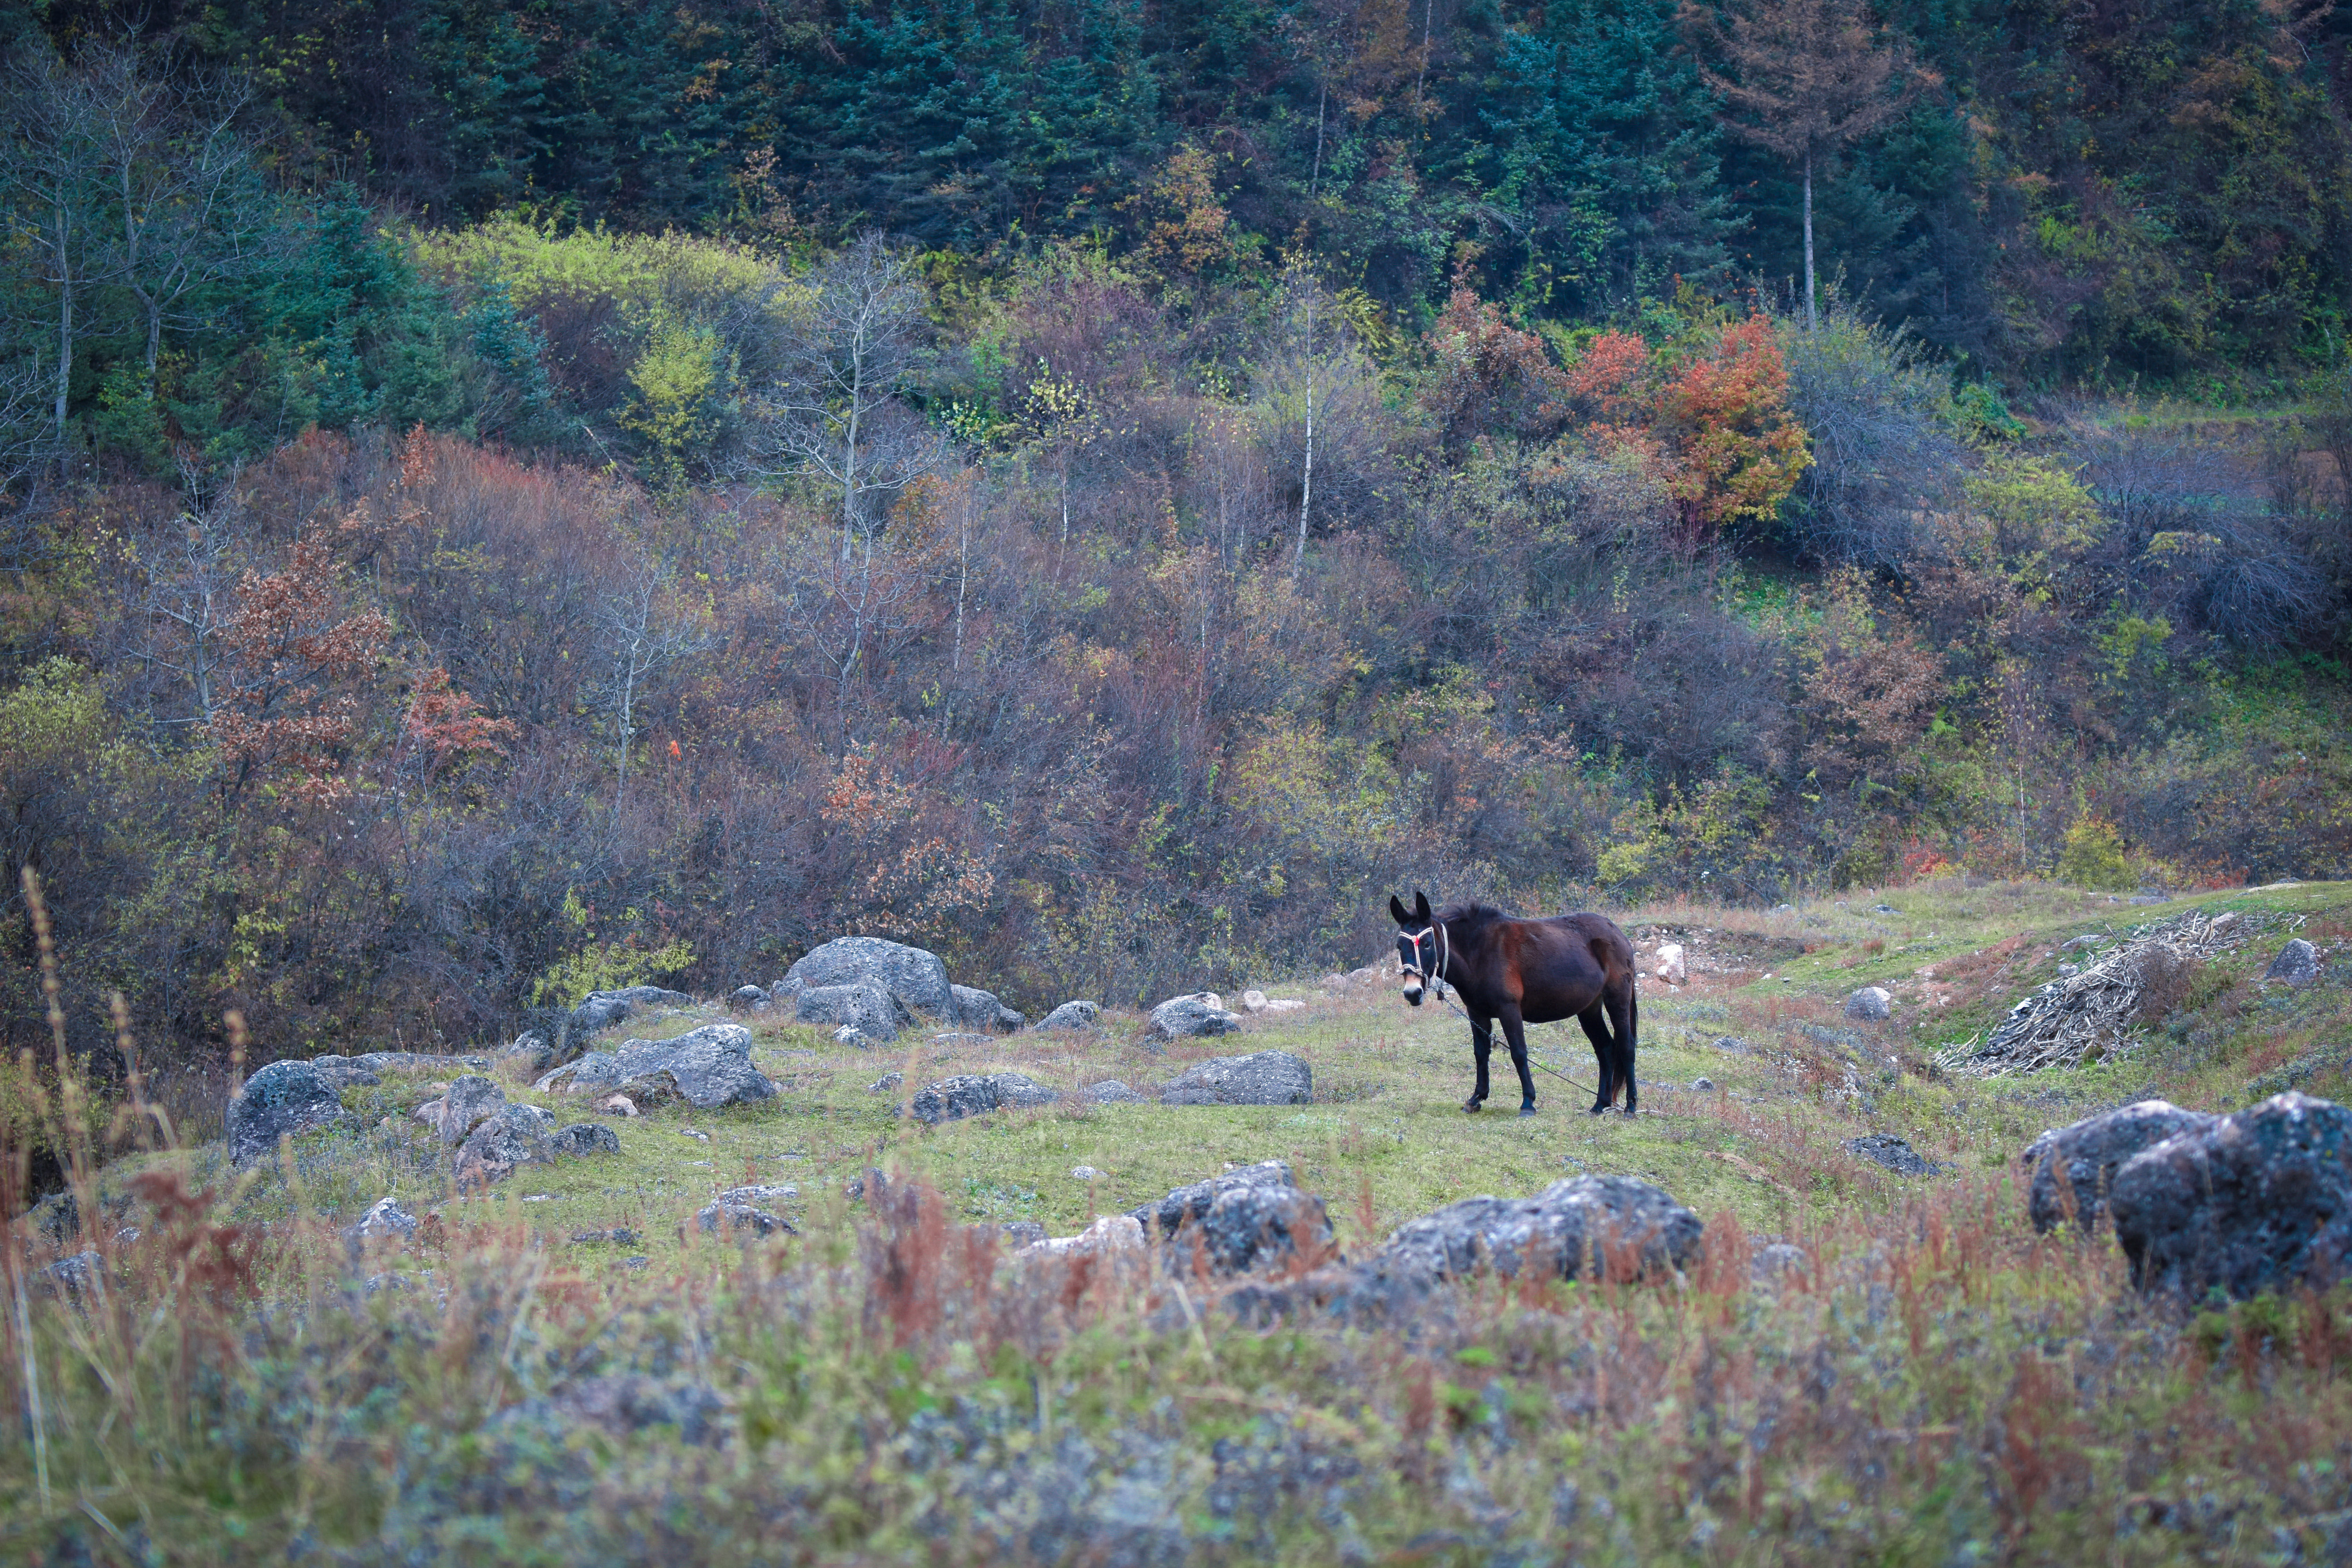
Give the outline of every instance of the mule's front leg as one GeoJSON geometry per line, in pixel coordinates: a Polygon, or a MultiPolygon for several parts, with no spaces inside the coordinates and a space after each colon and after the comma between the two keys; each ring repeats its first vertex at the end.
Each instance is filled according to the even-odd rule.
{"type": "Polygon", "coordinates": [[[1523,1096],[1519,1115],[1527,1118],[1535,1114],[1536,1095],[1531,1078],[1528,1055],[1524,1030],[1524,1017],[1517,1006],[1506,1005],[1500,1014],[1501,1024],[1522,1090],[1523,1096]]]}
{"type": "Polygon", "coordinates": [[[1473,1094],[1462,1106],[1466,1113],[1478,1113],[1489,1092],[1489,1060],[1492,1041],[1490,1029],[1486,1021],[1474,1020],[1472,1025],[1474,1054],[1475,1065],[1475,1087],[1473,1094]]]}

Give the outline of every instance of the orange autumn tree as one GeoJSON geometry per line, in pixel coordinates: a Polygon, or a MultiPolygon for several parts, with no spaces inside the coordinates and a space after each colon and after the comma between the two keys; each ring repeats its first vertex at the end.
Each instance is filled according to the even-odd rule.
{"type": "Polygon", "coordinates": [[[1788,408],[1788,373],[1767,317],[1759,314],[1724,327],[1697,352],[1652,351],[1643,339],[1627,333],[1605,333],[1595,339],[1565,377],[1569,394],[1589,416],[1586,438],[1604,447],[1633,449],[1655,466],[1677,508],[1682,531],[1693,541],[1710,529],[1772,515],[1811,460],[1806,433],[1788,408]]]}
{"type": "Polygon", "coordinates": [[[271,574],[247,572],[237,589],[237,609],[224,626],[224,641],[231,656],[225,689],[208,716],[206,729],[228,771],[233,790],[260,778],[286,784],[297,798],[313,805],[330,804],[346,795],[352,785],[341,771],[341,757],[358,725],[359,686],[374,667],[394,629],[388,617],[374,609],[348,612],[338,569],[324,539],[313,532],[296,542],[282,571],[271,574]]]}

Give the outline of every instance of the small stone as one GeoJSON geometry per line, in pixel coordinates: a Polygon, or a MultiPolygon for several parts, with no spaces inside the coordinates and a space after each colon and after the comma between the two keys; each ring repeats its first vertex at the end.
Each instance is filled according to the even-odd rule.
{"type": "Polygon", "coordinates": [[[782,1217],[750,1203],[731,1202],[722,1198],[698,1211],[696,1217],[698,1226],[705,1234],[715,1235],[722,1233],[738,1237],[748,1235],[761,1237],[776,1235],[797,1235],[796,1228],[782,1217]]]}
{"type": "Polygon", "coordinates": [[[787,1184],[747,1184],[730,1189],[719,1194],[715,1201],[722,1205],[745,1204],[760,1206],[798,1200],[798,1187],[787,1184]]]}
{"type": "Polygon", "coordinates": [[[1658,978],[1677,986],[1686,984],[1688,975],[1684,946],[1678,943],[1664,943],[1657,949],[1655,973],[1658,978]]]}
{"type": "Polygon", "coordinates": [[[1751,1259],[1750,1269],[1751,1279],[1761,1282],[1777,1279],[1801,1269],[1806,1266],[1808,1259],[1802,1249],[1793,1245],[1783,1242],[1770,1244],[1758,1251],[1751,1259]]]}
{"type": "Polygon", "coordinates": [[[904,1076],[903,1071],[894,1071],[885,1075],[867,1087],[866,1093],[877,1095],[897,1093],[903,1087],[904,1076]]]}
{"type": "Polygon", "coordinates": [[[1146,1103],[1146,1098],[1119,1080],[1105,1080],[1086,1088],[1083,1091],[1083,1098],[1097,1103],[1146,1103]]]}
{"type": "Polygon", "coordinates": [[[1262,1013],[1267,1009],[1268,999],[1264,992],[1253,989],[1244,992],[1241,999],[1244,1009],[1251,1014],[1262,1013]]]}
{"type": "Polygon", "coordinates": [[[707,1143],[709,1140],[709,1135],[706,1132],[691,1128],[682,1128],[677,1130],[680,1136],[697,1140],[707,1143]]]}
{"type": "Polygon", "coordinates": [[[1265,1010],[1272,1013],[1286,1013],[1301,1010],[1307,1005],[1303,1000],[1292,999],[1269,998],[1265,1005],[1265,1010]]]}
{"type": "Polygon", "coordinates": [[[627,1096],[615,1093],[597,1102],[594,1109],[600,1112],[627,1118],[637,1118],[640,1113],[635,1102],[627,1096]]]}
{"type": "Polygon", "coordinates": [[[1714,1048],[1731,1054],[1750,1054],[1753,1048],[1745,1041],[1736,1037],[1727,1036],[1717,1037],[1713,1042],[1714,1048]]]}
{"type": "Polygon", "coordinates": [[[1931,1175],[1941,1173],[1943,1167],[1921,1156],[1906,1140],[1893,1134],[1872,1134],[1843,1142],[1841,1146],[1849,1152],[1901,1174],[1913,1175],[1931,1175]]]}
{"type": "Polygon", "coordinates": [[[572,1245],[601,1245],[636,1246],[641,1239],[637,1232],[625,1226],[575,1232],[571,1238],[572,1245]]]}
{"type": "Polygon", "coordinates": [[[1024,1257],[1088,1256],[1109,1257],[1141,1254],[1145,1245],[1143,1226],[1131,1214],[1101,1215],[1083,1232],[1072,1237],[1043,1239],[1021,1249],[1024,1257]]]}
{"type": "Polygon", "coordinates": [[[2286,943],[2265,971],[2263,980],[2283,983],[2290,986],[2300,986],[2316,978],[2319,973],[2318,954],[2315,944],[2298,937],[2286,943]]]}
{"type": "Polygon", "coordinates": [[[1695,1080],[1692,1086],[1694,1091],[1702,1093],[1712,1092],[1717,1087],[1712,1080],[1705,1077],[1701,1077],[1695,1080]]]}
{"type": "Polygon", "coordinates": [[[770,999],[767,992],[757,985],[748,984],[740,987],[731,994],[729,1000],[730,1008],[741,1012],[763,1012],[770,1007],[770,999]]]}
{"type": "Polygon", "coordinates": [[[1091,1183],[1103,1178],[1104,1173],[1090,1165],[1081,1164],[1072,1168],[1071,1174],[1073,1178],[1079,1181],[1091,1183]]]}
{"type": "Polygon", "coordinates": [[[1318,989],[1332,992],[1345,991],[1349,985],[1349,978],[1344,974],[1333,971],[1317,981],[1318,989]]]}
{"type": "Polygon", "coordinates": [[[1038,1022],[1036,1028],[1043,1030],[1057,1030],[1092,1028],[1099,1025],[1101,1008],[1095,1001],[1070,1001],[1055,1007],[1038,1022]]]}
{"type": "Polygon", "coordinates": [[[387,1196],[373,1204],[361,1219],[344,1232],[346,1237],[355,1245],[380,1240],[404,1242],[415,1237],[419,1221],[393,1197],[387,1196]]]}
{"type": "Polygon", "coordinates": [[[1843,1012],[1847,1017],[1863,1021],[1884,1021],[1891,1017],[1893,997],[1883,987],[1870,986],[1853,991],[1845,1001],[1843,1012]]]}

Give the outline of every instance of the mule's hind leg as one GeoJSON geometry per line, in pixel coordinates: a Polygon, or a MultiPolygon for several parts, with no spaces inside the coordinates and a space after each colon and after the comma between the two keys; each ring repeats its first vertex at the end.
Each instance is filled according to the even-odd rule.
{"type": "Polygon", "coordinates": [[[1577,1016],[1594,1050],[1599,1079],[1596,1100],[1590,1113],[1598,1115],[1609,1109],[1615,1096],[1615,1046],[1610,1036],[1602,1006],[1597,1003],[1577,1016]]]}
{"type": "Polygon", "coordinates": [[[1473,1094],[1462,1106],[1466,1113],[1478,1113],[1489,1092],[1489,1062],[1492,1042],[1490,1021],[1473,1018],[1472,1023],[1474,1056],[1475,1064],[1475,1087],[1473,1094]]]}
{"type": "Polygon", "coordinates": [[[1630,1116],[1637,1114],[1638,1093],[1635,1078],[1635,1057],[1637,1047],[1638,999],[1633,984],[1629,980],[1621,999],[1612,995],[1606,1000],[1615,1038],[1618,1075],[1625,1092],[1624,1112],[1630,1116]]]}
{"type": "Polygon", "coordinates": [[[1535,1115],[1536,1094],[1532,1081],[1522,1013],[1517,1005],[1505,1004],[1500,1015],[1501,1024],[1523,1093],[1519,1116],[1526,1117],[1535,1115]]]}

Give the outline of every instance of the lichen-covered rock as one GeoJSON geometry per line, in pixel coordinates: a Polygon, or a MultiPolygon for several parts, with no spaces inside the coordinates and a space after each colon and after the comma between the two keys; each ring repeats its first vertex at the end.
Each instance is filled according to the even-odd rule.
{"type": "Polygon", "coordinates": [[[611,1127],[600,1124],[582,1122],[564,1126],[549,1136],[550,1152],[557,1157],[579,1157],[593,1154],[621,1152],[621,1145],[617,1135],[611,1127]]]}
{"type": "Polygon", "coordinates": [[[1239,1031],[1241,1017],[1222,1006],[1222,998],[1215,994],[1203,992],[1177,996],[1162,1002],[1151,1010],[1147,1034],[1156,1038],[1166,1039],[1192,1037],[1218,1037],[1239,1031]]]}
{"type": "Polygon", "coordinates": [[[1100,1005],[1093,1001],[1076,1000],[1060,1005],[1048,1013],[1035,1026],[1042,1030],[1061,1030],[1090,1028],[1099,1026],[1100,1005]]]}
{"type": "Polygon", "coordinates": [[[877,982],[905,1007],[940,1019],[950,1015],[952,997],[944,962],[927,950],[873,937],[843,937],[823,944],[793,964],[780,988],[812,989],[851,984],[867,978],[877,982]]]}
{"type": "Polygon", "coordinates": [[[1059,1099],[1055,1092],[1018,1073],[999,1073],[981,1075],[956,1075],[923,1088],[912,1099],[910,1110],[915,1118],[930,1125],[1007,1109],[1048,1105],[1059,1099]]]}
{"type": "Polygon", "coordinates": [[[766,1010],[770,1005],[769,994],[758,985],[747,984],[736,989],[730,996],[729,1003],[731,1009],[740,1012],[757,1012],[766,1010]]]}
{"type": "Polygon", "coordinates": [[[639,1106],[668,1099],[682,1099],[700,1110],[773,1099],[778,1090],[750,1061],[751,1033],[739,1024],[712,1024],[667,1041],[627,1040],[611,1053],[593,1052],[542,1077],[535,1086],[541,1092],[606,1096],[619,1092],[639,1106]]]}
{"type": "Polygon", "coordinates": [[[508,1103],[507,1096],[496,1083],[481,1075],[466,1074],[452,1080],[446,1092],[435,1104],[436,1108],[432,1123],[445,1147],[459,1145],[478,1126],[508,1103]]]}
{"type": "Polygon", "coordinates": [[[788,1184],[754,1184],[734,1187],[719,1194],[715,1201],[723,1204],[746,1204],[765,1206],[793,1201],[800,1197],[797,1187],[788,1184]]]}
{"type": "Polygon", "coordinates": [[[457,1147],[452,1166],[460,1187],[481,1187],[504,1179],[520,1165],[548,1163],[553,1152],[550,1136],[555,1121],[547,1111],[527,1104],[509,1103],[476,1126],[457,1147]]]}
{"type": "Polygon", "coordinates": [[[1891,1017],[1893,996],[1882,987],[1871,986],[1853,991],[1846,999],[1843,1010],[1847,1017],[1863,1021],[1885,1021],[1891,1017]]]}
{"type": "Polygon", "coordinates": [[[323,1077],[310,1062],[286,1060],[269,1063],[254,1073],[228,1103],[227,1122],[232,1163],[240,1165],[276,1154],[281,1138],[353,1120],[323,1077]]]}
{"type": "Polygon", "coordinates": [[[1147,1098],[1121,1081],[1114,1079],[1102,1081],[1087,1087],[1083,1091],[1084,1098],[1097,1103],[1149,1103],[1147,1098]]]}
{"type": "Polygon", "coordinates": [[[2154,1099],[2042,1132],[2020,1156],[2030,1183],[2029,1215],[2036,1231],[2049,1233],[2071,1215],[2079,1229],[2087,1231],[2105,1218],[2116,1173],[2135,1155],[2176,1134],[2210,1125],[2216,1118],[2154,1099]]]}
{"type": "Polygon", "coordinates": [[[1161,1244],[1173,1268],[1188,1271],[1197,1264],[1214,1276],[1230,1276],[1276,1262],[1320,1263],[1333,1247],[1333,1234],[1321,1199],[1298,1190],[1287,1163],[1277,1159],[1232,1171],[1171,1192],[1164,1198],[1129,1211],[1150,1238],[1161,1244]]]}
{"type": "Polygon", "coordinates": [[[2324,1291],[2352,1274],[2352,1110],[2291,1090],[2249,1109],[2174,1134],[2127,1160],[2115,1174],[2108,1205],[2136,1281],[2145,1289],[2200,1301],[2213,1289],[2238,1299],[2301,1284],[2324,1291]]]}
{"type": "Polygon", "coordinates": [[[1194,1065],[1169,1084],[1159,1098],[1166,1105],[1286,1105],[1312,1103],[1312,1071],[1307,1061],[1290,1052],[1271,1051],[1213,1059],[1194,1065]]]}
{"type": "Polygon", "coordinates": [[[2319,973],[2319,962],[2317,949],[2307,940],[2297,938],[2287,942],[2266,969],[2263,979],[2299,987],[2316,978],[2319,973]]]}
{"type": "Polygon", "coordinates": [[[839,984],[801,987],[793,995],[795,1021],[856,1030],[859,1045],[885,1043],[895,1040],[901,1022],[911,1020],[911,1014],[879,979],[868,976],[839,984]]]}
{"type": "Polygon", "coordinates": [[[1003,1005],[994,994],[973,987],[951,985],[951,1019],[965,1027],[1004,1033],[1015,1032],[1025,1025],[1025,1016],[1003,1005]]]}
{"type": "Polygon", "coordinates": [[[1843,1142],[1841,1146],[1848,1152],[1900,1174],[1912,1175],[1930,1175],[1941,1173],[1943,1167],[1920,1154],[1904,1139],[1896,1135],[1881,1133],[1866,1135],[1843,1142]]]}
{"type": "Polygon", "coordinates": [[[1457,1202],[1401,1226],[1365,1265],[1364,1275],[1387,1289],[1423,1289],[1492,1269],[1515,1278],[1527,1268],[1549,1277],[1574,1279],[1617,1268],[1636,1275],[1680,1268],[1696,1253],[1704,1226],[1696,1214],[1652,1184],[1625,1176],[1584,1176],[1556,1183],[1532,1199],[1475,1197],[1457,1202]]]}

